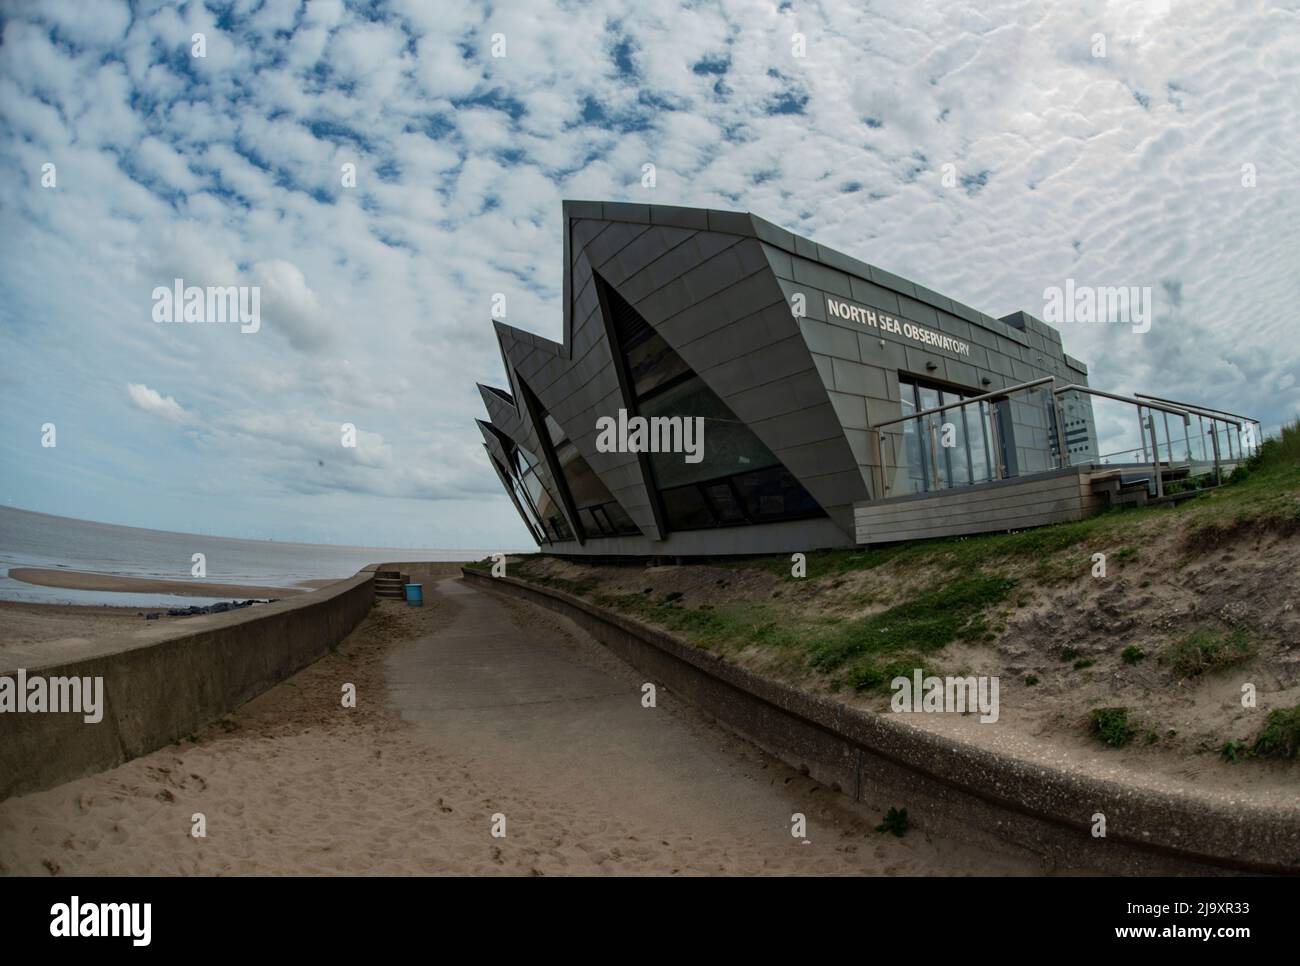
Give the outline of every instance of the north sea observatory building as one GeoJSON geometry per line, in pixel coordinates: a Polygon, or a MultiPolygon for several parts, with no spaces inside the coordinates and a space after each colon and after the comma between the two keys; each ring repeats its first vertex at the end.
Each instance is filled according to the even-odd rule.
{"type": "Polygon", "coordinates": [[[1059,331],[1023,311],[997,318],[745,213],[608,202],[564,203],[563,341],[557,343],[498,321],[495,325],[509,386],[479,386],[489,417],[478,422],[491,463],[534,539],[546,552],[577,555],[684,556],[800,551],[1022,527],[1079,518],[1111,503],[1172,499],[1173,481],[1222,472],[1252,447],[1259,426],[1248,418],[1152,396],[1127,397],[1088,388],[1087,366],[1064,352],[1059,331]]]}

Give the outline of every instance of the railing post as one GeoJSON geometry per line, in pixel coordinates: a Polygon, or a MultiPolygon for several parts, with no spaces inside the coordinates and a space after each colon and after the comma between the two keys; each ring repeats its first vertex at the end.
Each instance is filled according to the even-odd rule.
{"type": "Polygon", "coordinates": [[[933,415],[926,418],[927,433],[929,438],[929,447],[931,455],[932,469],[932,475],[935,491],[941,489],[938,465],[938,458],[937,445],[935,435],[935,423],[933,415]]]}
{"type": "Polygon", "coordinates": [[[1160,468],[1157,437],[1156,433],[1154,415],[1148,412],[1147,425],[1150,433],[1153,457],[1153,470],[1156,486],[1156,497],[1160,498],[1164,496],[1162,476],[1160,468]]]}
{"type": "Polygon", "coordinates": [[[1220,458],[1220,449],[1217,434],[1217,428],[1215,424],[1216,420],[1211,420],[1211,428],[1210,435],[1213,447],[1214,461],[1214,472],[1216,485],[1222,484],[1222,478],[1220,458]]]}
{"type": "Polygon", "coordinates": [[[885,458],[885,432],[878,432],[877,437],[878,462],[880,471],[880,488],[878,492],[878,499],[882,499],[888,496],[888,476],[885,458]]]}
{"type": "Polygon", "coordinates": [[[991,458],[994,472],[993,477],[996,481],[1004,478],[1004,468],[1002,460],[1002,450],[998,420],[998,409],[990,402],[989,409],[989,418],[990,440],[992,448],[991,458]]]}
{"type": "Polygon", "coordinates": [[[1049,397],[1055,426],[1058,449],[1058,467],[1064,468],[1070,464],[1070,460],[1067,449],[1065,436],[1063,415],[1060,408],[1060,401],[1055,392],[1054,381],[1049,392],[1049,397]]]}

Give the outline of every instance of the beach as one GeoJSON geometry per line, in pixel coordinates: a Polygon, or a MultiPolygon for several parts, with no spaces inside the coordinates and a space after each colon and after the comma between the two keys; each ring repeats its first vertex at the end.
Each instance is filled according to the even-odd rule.
{"type": "Polygon", "coordinates": [[[305,582],[307,586],[281,587],[213,582],[198,580],[174,580],[68,570],[23,567],[10,569],[8,575],[12,579],[39,586],[67,589],[119,593],[155,594],[218,598],[265,598],[290,596],[312,589],[311,585],[324,586],[333,581],[325,580],[305,582]]]}
{"type": "Polygon", "coordinates": [[[640,706],[641,677],[565,620],[535,607],[465,588],[449,566],[441,576],[426,576],[424,608],[383,600],[336,651],[186,739],[99,774],[0,802],[0,872],[7,874],[701,874],[722,873],[923,874],[1027,873],[1041,870],[1033,856],[915,828],[902,839],[874,831],[874,823],[828,790],[715,725],[669,694],[651,711],[640,706]],[[807,838],[791,836],[793,814],[806,815],[807,838]],[[356,708],[341,707],[342,685],[356,685],[356,708]],[[490,834],[495,815],[505,819],[505,837],[490,834]],[[199,814],[207,836],[191,835],[199,814]]]}

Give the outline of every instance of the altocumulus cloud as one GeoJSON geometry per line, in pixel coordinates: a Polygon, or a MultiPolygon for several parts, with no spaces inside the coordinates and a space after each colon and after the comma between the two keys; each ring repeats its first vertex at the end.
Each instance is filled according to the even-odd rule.
{"type": "Polygon", "coordinates": [[[129,383],[126,387],[130,400],[138,409],[172,423],[181,424],[192,422],[193,418],[172,396],[162,396],[158,391],[138,383],[129,383]]]}
{"type": "Polygon", "coordinates": [[[0,226],[9,256],[0,263],[0,449],[15,504],[142,525],[343,540],[472,546],[523,545],[527,538],[484,457],[472,419],[482,413],[474,382],[500,383],[501,367],[488,316],[494,292],[507,295],[507,321],[558,340],[562,321],[560,199],[578,197],[747,209],[996,314],[1040,310],[1047,285],[1150,285],[1157,295],[1153,331],[1143,338],[1115,327],[1066,327],[1066,350],[1090,363],[1096,385],[1210,399],[1274,425],[1294,412],[1300,353],[1291,307],[1300,301],[1300,248],[1288,243],[1300,213],[1289,146],[1300,142],[1300,20],[1294,6],[1264,2],[1061,4],[1044,0],[990,0],[974,8],[935,0],[726,6],[513,0],[487,5],[430,0],[165,4],[9,4],[0,27],[0,163],[0,226]],[[262,285],[262,330],[152,324],[149,292],[179,276],[192,285],[262,285]],[[32,426],[60,422],[60,447],[35,457],[32,426]],[[341,422],[359,427],[357,452],[337,445],[341,422]],[[190,56],[193,33],[206,35],[207,57],[190,56]],[[808,56],[792,57],[792,34],[805,36],[808,56]],[[646,163],[658,172],[653,191],[640,184],[646,163]],[[48,164],[57,168],[57,188],[40,186],[48,164]],[[493,35],[505,36],[506,57],[492,57],[493,35]],[[344,165],[355,165],[356,187],[343,185],[344,165]]]}

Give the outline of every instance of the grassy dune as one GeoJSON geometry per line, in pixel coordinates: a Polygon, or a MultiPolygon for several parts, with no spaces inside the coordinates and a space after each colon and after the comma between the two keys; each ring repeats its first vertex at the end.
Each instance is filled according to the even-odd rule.
{"type": "MultiPolygon", "coordinates": [[[[808,688],[835,693],[884,694],[892,678],[922,667],[926,673],[961,674],[986,651],[999,671],[1043,695],[1093,694],[1100,703],[1113,692],[1151,694],[1147,711],[1101,706],[1103,729],[1091,715],[1078,726],[1112,746],[1141,734],[1149,744],[1165,743],[1173,730],[1160,721],[1159,692],[1255,666],[1288,693],[1296,616],[1286,600],[1268,602],[1269,595],[1296,591],[1300,567],[1300,425],[1297,421],[1263,444],[1258,455],[1236,470],[1228,483],[1175,506],[1113,510],[1085,520],[1019,532],[807,553],[807,576],[793,577],[790,555],[724,560],[667,568],[577,564],[537,555],[511,564],[510,575],[568,592],[675,633],[697,646],[808,688]],[[1095,576],[1096,553],[1105,555],[1106,578],[1095,576]],[[1116,675],[1121,684],[1108,688],[1104,675],[1116,675]],[[1181,601],[1168,615],[1165,601],[1181,601]]],[[[1260,754],[1295,755],[1295,740],[1233,733],[1202,736],[1197,751],[1237,743],[1260,754]]],[[[1285,736],[1297,712],[1280,708],[1291,716],[1270,725],[1285,736]]],[[[1228,715],[1214,726],[1226,730],[1245,727],[1228,715]]]]}

